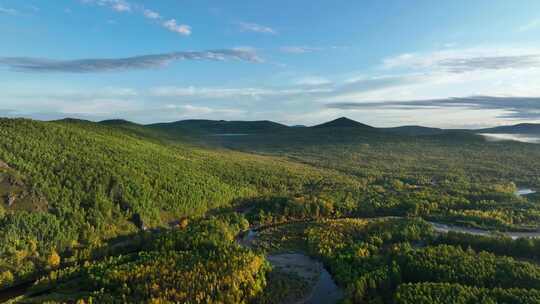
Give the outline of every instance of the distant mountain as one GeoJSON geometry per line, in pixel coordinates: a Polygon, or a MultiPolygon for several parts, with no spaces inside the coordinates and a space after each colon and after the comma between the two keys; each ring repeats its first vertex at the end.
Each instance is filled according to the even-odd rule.
{"type": "Polygon", "coordinates": [[[444,129],[419,126],[401,126],[399,127],[383,128],[382,130],[393,133],[398,134],[411,136],[415,136],[434,135],[445,133],[444,129]]]}
{"type": "Polygon", "coordinates": [[[540,135],[540,124],[524,123],[515,125],[507,126],[502,126],[477,130],[475,130],[475,133],[491,133],[522,134],[533,134],[540,135]]]}
{"type": "Polygon", "coordinates": [[[311,128],[320,128],[318,129],[325,128],[359,128],[366,129],[375,130],[376,128],[370,126],[350,119],[345,117],[342,117],[325,123],[314,126],[311,128]]]}
{"type": "MultiPolygon", "coordinates": [[[[507,126],[470,130],[472,129],[443,129],[413,125],[385,128],[376,128],[345,117],[341,117],[334,120],[310,127],[299,125],[288,126],[268,120],[256,121],[235,121],[194,119],[165,123],[159,123],[144,125],[121,119],[100,120],[99,125],[122,128],[146,137],[156,137],[172,139],[199,139],[206,141],[209,136],[221,135],[225,136],[242,135],[252,135],[263,134],[275,137],[284,137],[298,141],[321,139],[324,134],[331,134],[332,138],[341,129],[346,129],[346,133],[339,136],[341,140],[346,141],[351,137],[360,136],[393,136],[397,135],[412,136],[442,136],[451,138],[460,137],[472,138],[467,135],[483,133],[536,135],[540,136],[540,124],[525,123],[507,126]]],[[[58,122],[80,124],[91,124],[92,122],[85,120],[68,118],[55,121],[58,122]]],[[[238,138],[226,140],[243,140],[238,138]]]]}
{"type": "Polygon", "coordinates": [[[167,132],[184,132],[190,134],[194,133],[215,135],[220,134],[242,134],[265,133],[283,130],[287,129],[288,127],[284,125],[270,121],[229,121],[221,120],[217,121],[213,120],[185,120],[169,123],[161,123],[149,125],[146,127],[167,132]]]}
{"type": "Polygon", "coordinates": [[[135,125],[140,126],[140,125],[133,122],[122,119],[110,119],[108,120],[104,120],[99,122],[99,124],[110,126],[131,126],[135,125]]]}
{"type": "Polygon", "coordinates": [[[92,121],[81,119],[73,118],[69,118],[69,117],[67,118],[60,119],[51,121],[53,122],[70,123],[93,123],[92,121]]]}

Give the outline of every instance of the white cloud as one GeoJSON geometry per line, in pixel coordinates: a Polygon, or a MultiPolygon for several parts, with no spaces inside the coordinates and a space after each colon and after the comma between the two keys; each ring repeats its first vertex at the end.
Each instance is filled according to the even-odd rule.
{"type": "Polygon", "coordinates": [[[191,27],[187,25],[183,24],[177,24],[177,22],[175,19],[171,19],[162,23],[163,26],[170,31],[186,36],[189,36],[191,33],[191,27]]]}
{"type": "Polygon", "coordinates": [[[518,32],[525,32],[531,30],[540,28],[540,18],[532,20],[528,23],[523,25],[518,28],[518,32]]]}
{"type": "Polygon", "coordinates": [[[270,34],[274,35],[277,34],[277,31],[270,27],[254,23],[241,22],[237,24],[239,25],[241,30],[247,32],[253,32],[266,34],[270,34]]]}
{"type": "Polygon", "coordinates": [[[112,7],[115,11],[122,12],[127,12],[131,11],[131,7],[128,4],[124,3],[117,3],[112,6],[112,7]]]}
{"type": "Polygon", "coordinates": [[[149,9],[144,9],[143,12],[144,16],[149,19],[160,19],[162,18],[160,14],[156,12],[149,9]]]}
{"type": "Polygon", "coordinates": [[[297,85],[304,86],[315,86],[328,85],[332,83],[329,79],[323,77],[313,76],[309,76],[311,77],[306,77],[298,79],[293,82],[297,85]]]}
{"type": "Polygon", "coordinates": [[[205,106],[198,106],[190,104],[179,104],[181,105],[173,104],[168,104],[163,107],[167,110],[177,111],[178,113],[188,117],[194,118],[192,117],[197,116],[205,116],[213,114],[222,115],[236,115],[244,113],[244,111],[238,109],[224,108],[213,108],[205,106]]]}
{"type": "Polygon", "coordinates": [[[18,15],[19,12],[15,9],[11,8],[8,8],[0,6],[0,12],[1,14],[14,15],[18,15]]]}

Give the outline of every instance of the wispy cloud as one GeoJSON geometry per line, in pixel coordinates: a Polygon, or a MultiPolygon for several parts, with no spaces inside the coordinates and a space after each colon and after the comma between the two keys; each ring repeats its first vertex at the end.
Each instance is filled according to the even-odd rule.
{"type": "Polygon", "coordinates": [[[322,48],[311,47],[305,46],[285,46],[280,48],[279,47],[279,51],[284,53],[295,54],[300,54],[309,53],[322,50],[322,48]]]}
{"type": "Polygon", "coordinates": [[[28,93],[18,93],[14,95],[9,94],[0,96],[0,116],[17,117],[29,117],[47,120],[71,117],[98,121],[117,117],[142,122],[171,121],[190,118],[205,118],[209,119],[217,117],[226,118],[238,118],[245,114],[245,110],[232,106],[201,104],[194,104],[188,101],[168,100],[162,101],[153,97],[143,90],[139,91],[131,88],[120,88],[107,87],[88,90],[71,90],[59,89],[53,90],[47,89],[38,93],[30,89],[28,93]]]}
{"type": "Polygon", "coordinates": [[[211,60],[215,61],[236,60],[251,62],[262,62],[255,52],[241,49],[223,49],[216,50],[185,52],[178,52],[111,59],[107,58],[102,58],[71,60],[58,60],[24,57],[0,57],[0,66],[6,66],[16,71],[31,72],[53,72],[76,73],[90,73],[114,71],[120,71],[140,69],[148,69],[162,67],[167,65],[174,61],[183,60],[211,60]]]}
{"type": "Polygon", "coordinates": [[[540,18],[537,18],[523,25],[518,28],[518,32],[525,32],[531,30],[540,28],[540,18]]]}
{"type": "MultiPolygon", "coordinates": [[[[70,116],[74,113],[95,117],[109,118],[116,115],[144,122],[154,122],[196,117],[214,119],[272,119],[295,124],[311,124],[345,115],[357,120],[377,125],[421,124],[445,127],[481,126],[540,120],[540,87],[537,80],[540,76],[540,66],[535,64],[535,54],[540,54],[539,49],[447,49],[439,51],[401,55],[390,58],[371,70],[362,71],[361,77],[353,77],[353,73],[320,77],[316,74],[303,78],[291,73],[281,86],[193,86],[182,84],[175,86],[157,85],[151,88],[104,90],[97,95],[91,95],[97,89],[89,89],[86,94],[55,94],[56,90],[48,89],[51,93],[42,92],[42,85],[38,84],[33,88],[14,89],[18,84],[0,83],[0,102],[4,109],[17,109],[16,115],[23,115],[24,109],[38,111],[43,115],[70,116]],[[28,92],[29,96],[21,96],[21,92],[28,92]]],[[[68,61],[57,61],[27,58],[0,58],[0,66],[30,72],[99,72],[160,67],[176,60],[240,60],[250,62],[260,62],[255,49],[247,47],[235,49],[194,52],[182,52],[115,59],[92,59],[68,61]]]]}
{"type": "Polygon", "coordinates": [[[504,110],[505,112],[500,116],[504,118],[531,119],[540,119],[540,97],[512,97],[490,96],[473,96],[469,97],[449,98],[416,100],[390,101],[362,102],[339,102],[326,104],[326,108],[345,110],[378,109],[387,109],[414,110],[434,108],[460,108],[482,110],[504,110]]]}
{"type": "Polygon", "coordinates": [[[283,46],[278,48],[278,51],[282,53],[291,54],[303,54],[323,51],[336,50],[346,50],[351,48],[348,46],[335,46],[337,45],[329,46],[306,46],[290,45],[286,45],[288,46],[283,46]]]}
{"type": "Polygon", "coordinates": [[[81,0],[82,3],[89,4],[94,4],[100,6],[108,7],[118,12],[128,12],[132,10],[132,7],[130,3],[124,0],[81,0]]]}
{"type": "Polygon", "coordinates": [[[175,111],[184,117],[191,117],[189,118],[211,115],[222,115],[226,116],[231,115],[238,115],[244,113],[245,111],[239,109],[229,108],[216,108],[204,106],[200,106],[189,104],[168,104],[163,107],[166,111],[175,111]]]}
{"type": "Polygon", "coordinates": [[[326,78],[318,76],[308,76],[310,77],[305,77],[298,79],[294,81],[294,84],[302,86],[318,86],[329,85],[333,82],[326,78]]]}
{"type": "Polygon", "coordinates": [[[18,10],[12,8],[8,8],[0,6],[0,14],[17,15],[19,13],[18,10]]]}
{"type": "Polygon", "coordinates": [[[147,19],[153,21],[169,31],[185,36],[191,35],[192,31],[191,27],[189,25],[178,23],[177,19],[165,19],[160,13],[156,11],[137,4],[133,4],[125,0],[80,0],[86,4],[92,4],[107,7],[115,11],[120,12],[135,12],[140,14],[147,19]]]}
{"type": "Polygon", "coordinates": [[[419,83],[425,80],[425,75],[414,75],[385,76],[371,77],[367,77],[356,79],[352,79],[342,84],[335,89],[335,95],[339,96],[340,95],[356,94],[361,93],[386,89],[391,88],[404,86],[419,83]]]}
{"type": "Polygon", "coordinates": [[[393,69],[400,68],[418,70],[435,70],[454,73],[462,73],[480,70],[489,70],[518,69],[534,67],[540,67],[540,50],[520,49],[484,49],[480,48],[478,49],[448,50],[438,51],[430,53],[417,53],[403,54],[385,59],[382,66],[386,69],[393,69]]]}
{"type": "Polygon", "coordinates": [[[243,22],[239,22],[238,24],[239,26],[241,31],[268,34],[269,34],[275,35],[279,33],[274,29],[268,26],[266,26],[254,23],[243,22]]]}
{"type": "Polygon", "coordinates": [[[309,100],[312,102],[320,102],[336,96],[340,96],[355,93],[362,93],[386,89],[420,81],[416,76],[404,76],[402,77],[385,77],[361,79],[344,83],[333,84],[330,80],[324,78],[316,77],[305,78],[297,80],[293,86],[275,87],[248,87],[230,88],[212,87],[199,87],[189,86],[185,87],[169,86],[154,88],[151,92],[152,96],[163,98],[187,98],[191,100],[235,100],[239,101],[252,100],[257,100],[266,101],[270,103],[280,100],[284,102],[292,102],[298,100],[309,100]]]}
{"type": "Polygon", "coordinates": [[[162,18],[160,14],[157,12],[153,11],[149,9],[144,9],[143,12],[144,16],[149,19],[160,19],[162,18]]]}
{"type": "Polygon", "coordinates": [[[191,34],[191,27],[187,25],[181,24],[177,24],[177,22],[175,19],[171,19],[162,23],[163,27],[164,27],[170,31],[175,32],[182,35],[187,36],[191,34]]]}
{"type": "Polygon", "coordinates": [[[438,64],[442,68],[455,73],[460,73],[478,70],[486,70],[509,69],[536,67],[540,67],[540,54],[532,54],[528,55],[502,56],[482,57],[460,58],[451,58],[439,61],[438,64]]]}
{"type": "Polygon", "coordinates": [[[27,9],[33,12],[39,12],[40,10],[41,9],[37,6],[33,5],[27,5],[26,8],[29,8],[27,9]]]}

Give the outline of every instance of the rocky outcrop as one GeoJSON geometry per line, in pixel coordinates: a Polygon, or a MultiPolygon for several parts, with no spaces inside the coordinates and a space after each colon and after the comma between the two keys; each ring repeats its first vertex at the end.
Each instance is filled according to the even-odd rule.
{"type": "Polygon", "coordinates": [[[8,163],[6,163],[1,160],[0,161],[0,169],[9,169],[9,166],[6,164],[8,163]]]}

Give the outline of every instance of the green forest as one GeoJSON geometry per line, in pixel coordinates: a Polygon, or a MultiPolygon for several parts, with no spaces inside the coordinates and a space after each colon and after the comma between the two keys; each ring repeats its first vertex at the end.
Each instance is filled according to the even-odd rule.
{"type": "Polygon", "coordinates": [[[490,142],[468,130],[431,133],[377,129],[343,119],[314,127],[291,127],[269,122],[187,121],[167,124],[141,125],[120,120],[96,122],[68,119],[47,122],[21,119],[0,119],[0,302],[17,303],[293,303],[312,298],[324,273],[330,275],[338,303],[540,303],[540,239],[512,236],[540,236],[540,196],[536,194],[516,195],[519,188],[540,189],[540,149],[534,144],[504,141],[490,142]],[[313,275],[277,266],[287,257],[294,257],[307,265],[313,275]],[[433,223],[459,228],[440,231],[433,223]],[[242,136],[219,136],[236,133],[242,136]]]}

